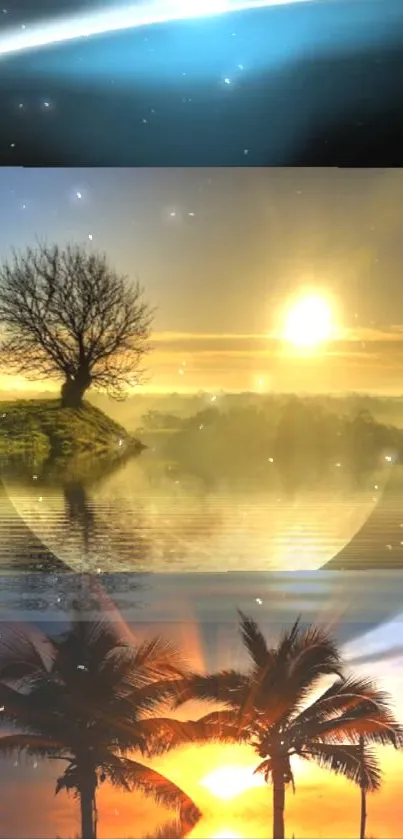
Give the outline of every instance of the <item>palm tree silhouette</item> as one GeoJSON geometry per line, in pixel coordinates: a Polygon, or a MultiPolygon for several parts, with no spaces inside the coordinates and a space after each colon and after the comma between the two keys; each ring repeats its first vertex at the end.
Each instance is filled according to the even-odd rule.
{"type": "Polygon", "coordinates": [[[359,783],[360,787],[360,800],[361,804],[360,811],[360,839],[365,839],[366,833],[367,807],[367,796],[368,792],[376,792],[381,787],[381,772],[375,762],[374,754],[370,755],[370,751],[365,741],[365,737],[360,734],[359,742],[361,767],[365,766],[369,758],[374,762],[374,769],[371,778],[367,778],[364,772],[360,773],[359,783]]]}
{"type": "Polygon", "coordinates": [[[273,839],[284,839],[285,790],[288,783],[295,789],[291,760],[295,756],[316,763],[355,782],[365,791],[377,789],[380,781],[379,765],[369,746],[362,748],[359,737],[364,737],[366,744],[391,744],[397,747],[403,743],[403,733],[391,709],[391,699],[369,679],[343,676],[341,658],[336,645],[327,633],[313,626],[303,630],[297,620],[290,630],[283,633],[276,648],[270,647],[255,621],[240,612],[242,638],[251,660],[251,669],[245,673],[234,670],[225,670],[209,675],[192,674],[175,700],[176,707],[191,699],[211,701],[224,705],[224,710],[213,711],[200,719],[192,737],[202,742],[213,740],[243,742],[252,745],[261,759],[256,769],[273,786],[273,839]],[[334,676],[333,683],[309,704],[309,697],[324,676],[334,676]]]}
{"type": "Polygon", "coordinates": [[[170,780],[143,763],[128,756],[134,750],[149,758],[174,746],[176,741],[186,740],[185,724],[157,715],[175,689],[176,682],[188,672],[179,652],[159,636],[137,645],[128,627],[122,623],[118,625],[104,612],[95,619],[83,620],[76,614],[69,630],[62,636],[49,638],[33,627],[13,624],[2,628],[0,647],[0,699],[3,722],[9,730],[0,737],[0,754],[25,753],[32,756],[66,762],[66,769],[57,781],[56,793],[63,789],[78,798],[81,812],[82,839],[95,839],[97,830],[96,793],[98,786],[106,780],[123,790],[139,789],[157,801],[177,809],[180,823],[187,831],[199,820],[201,813],[187,794],[170,780]]]}

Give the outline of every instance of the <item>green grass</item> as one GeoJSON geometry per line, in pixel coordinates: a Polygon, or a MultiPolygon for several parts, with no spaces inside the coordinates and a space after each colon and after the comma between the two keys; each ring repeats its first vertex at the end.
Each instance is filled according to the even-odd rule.
{"type": "Polygon", "coordinates": [[[38,457],[45,458],[49,456],[72,455],[86,452],[91,453],[102,453],[119,448],[119,440],[127,449],[128,444],[139,451],[143,446],[135,439],[131,437],[125,429],[97,408],[85,402],[81,409],[62,408],[59,399],[36,400],[20,400],[13,402],[0,402],[0,455],[33,454],[38,457]]]}

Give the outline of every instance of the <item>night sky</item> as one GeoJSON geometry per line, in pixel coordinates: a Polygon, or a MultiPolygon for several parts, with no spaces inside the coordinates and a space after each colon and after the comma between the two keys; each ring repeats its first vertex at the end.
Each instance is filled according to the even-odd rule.
{"type": "Polygon", "coordinates": [[[0,174],[0,257],[6,258],[12,246],[21,249],[39,239],[60,243],[72,242],[105,251],[112,266],[143,284],[148,302],[158,307],[154,325],[153,352],[149,360],[151,378],[148,387],[165,390],[198,389],[337,390],[354,389],[399,393],[403,376],[403,171],[328,170],[322,169],[225,169],[93,169],[40,170],[4,169],[0,174]],[[339,339],[309,356],[286,352],[278,340],[279,312],[290,296],[308,287],[330,296],[341,329],[339,339]]]}
{"type": "MultiPolygon", "coordinates": [[[[175,21],[83,38],[9,55],[10,45],[15,39],[40,36],[56,21],[56,37],[63,38],[66,14],[78,31],[80,15],[85,14],[90,30],[95,8],[105,12],[121,7],[116,1],[57,3],[46,0],[34,5],[31,0],[4,1],[4,9],[0,11],[0,163],[7,164],[185,166],[212,165],[403,165],[403,119],[401,109],[403,90],[403,8],[401,0],[321,0],[289,3],[228,13],[199,20],[175,21]]],[[[200,0],[160,0],[169,19],[193,5],[200,10],[200,0]]],[[[149,7],[151,3],[136,3],[131,9],[149,7]]],[[[239,0],[227,0],[235,7],[244,4],[239,0]]],[[[127,1],[119,18],[125,22],[127,1]]]]}

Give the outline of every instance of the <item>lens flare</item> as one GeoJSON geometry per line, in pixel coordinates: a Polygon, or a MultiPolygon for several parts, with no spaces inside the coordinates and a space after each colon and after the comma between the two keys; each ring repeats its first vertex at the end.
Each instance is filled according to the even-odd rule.
{"type": "Polygon", "coordinates": [[[184,20],[218,16],[234,12],[302,2],[309,2],[313,0],[192,0],[172,0],[168,2],[139,3],[108,10],[102,10],[45,23],[28,26],[23,30],[11,30],[0,37],[0,57],[64,43],[69,41],[154,25],[184,20]]]}

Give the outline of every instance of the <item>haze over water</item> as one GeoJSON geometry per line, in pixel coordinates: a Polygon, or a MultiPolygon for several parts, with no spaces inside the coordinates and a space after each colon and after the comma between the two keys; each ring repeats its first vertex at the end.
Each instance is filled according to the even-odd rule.
{"type": "Polygon", "coordinates": [[[84,493],[77,486],[65,488],[43,485],[39,475],[23,483],[12,477],[3,479],[3,501],[0,505],[1,564],[4,569],[35,563],[35,545],[38,541],[73,570],[180,572],[184,571],[275,570],[290,571],[319,569],[335,556],[358,532],[378,503],[389,471],[373,476],[358,490],[352,485],[351,476],[336,474],[329,485],[287,493],[281,486],[269,487],[259,480],[250,481],[243,487],[228,481],[211,488],[194,475],[176,474],[174,466],[158,461],[158,454],[146,453],[129,461],[84,493]]]}

